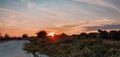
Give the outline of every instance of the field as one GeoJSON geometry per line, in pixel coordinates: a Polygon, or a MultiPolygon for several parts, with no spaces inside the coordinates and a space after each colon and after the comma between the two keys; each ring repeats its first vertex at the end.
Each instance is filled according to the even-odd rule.
{"type": "Polygon", "coordinates": [[[66,37],[64,38],[60,38],[52,40],[50,39],[44,38],[46,39],[33,39],[29,41],[32,43],[26,43],[24,47],[24,51],[25,50],[28,52],[30,52],[34,54],[34,56],[36,52],[41,53],[43,53],[51,57],[120,57],[120,41],[113,40],[97,39],[82,39],[78,37],[66,37]]]}

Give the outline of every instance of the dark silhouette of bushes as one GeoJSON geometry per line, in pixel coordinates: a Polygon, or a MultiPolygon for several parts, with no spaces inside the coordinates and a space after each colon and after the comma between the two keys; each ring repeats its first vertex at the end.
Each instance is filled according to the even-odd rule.
{"type": "Polygon", "coordinates": [[[120,31],[113,31],[113,30],[109,32],[100,30],[98,30],[101,38],[104,39],[109,39],[120,40],[120,31]]]}
{"type": "Polygon", "coordinates": [[[22,37],[24,39],[25,39],[29,38],[27,34],[23,34],[22,37]]]}
{"type": "Polygon", "coordinates": [[[71,36],[64,33],[63,33],[59,35],[55,35],[56,38],[53,38],[56,40],[49,40],[49,37],[45,36],[47,35],[46,31],[42,30],[44,31],[39,31],[37,34],[37,36],[30,37],[26,34],[24,34],[20,37],[11,37],[7,34],[4,35],[6,36],[2,36],[0,33],[0,40],[19,40],[23,39],[21,40],[26,40],[26,39],[30,41],[30,43],[26,43],[23,49],[27,51],[28,52],[32,53],[34,57],[38,57],[39,56],[35,53],[37,52],[44,53],[52,57],[120,57],[120,41],[119,43],[120,37],[120,31],[114,31],[114,30],[107,32],[109,31],[102,30],[98,30],[98,32],[94,32],[93,34],[93,32],[87,33],[84,32],[80,34],[75,34],[71,35],[71,36]],[[114,43],[113,41],[114,39],[114,43]]]}
{"type": "MultiPolygon", "coordinates": [[[[94,39],[98,38],[103,39],[116,40],[120,40],[120,30],[118,31],[114,31],[116,30],[109,31],[109,32],[104,30],[104,31],[99,29],[98,32],[94,32],[86,33],[85,32],[78,34],[73,34],[72,37],[76,38],[85,39],[94,39]]],[[[0,40],[12,40],[19,39],[17,40],[26,39],[31,39],[31,37],[30,37],[26,34],[24,34],[20,37],[11,37],[7,34],[6,33],[3,37],[0,33],[0,40]]],[[[47,38],[47,36],[45,35],[47,35],[46,31],[42,30],[44,31],[39,31],[37,34],[36,32],[37,36],[38,37],[32,37],[35,38],[47,38]]],[[[64,33],[63,33],[59,35],[56,35],[55,33],[55,37],[58,38],[66,38],[71,36],[69,35],[68,35],[64,33]]]]}
{"type": "Polygon", "coordinates": [[[0,32],[0,39],[4,37],[2,36],[0,32]]]}
{"type": "Polygon", "coordinates": [[[88,38],[88,34],[84,32],[80,34],[80,37],[86,39],[84,38],[88,38]]]}
{"type": "Polygon", "coordinates": [[[91,38],[93,39],[98,37],[98,33],[90,33],[88,34],[88,38],[92,39],[91,38]]]}
{"type": "Polygon", "coordinates": [[[120,40],[120,31],[113,31],[113,30],[109,32],[104,30],[105,31],[99,30],[97,31],[99,32],[94,33],[96,32],[92,33],[94,32],[88,33],[86,33],[84,32],[79,35],[75,35],[75,34],[71,36],[76,37],[77,37],[85,39],[92,39],[90,38],[94,39],[98,38],[103,39],[107,39],[112,40],[110,39],[116,40],[120,40]]]}
{"type": "Polygon", "coordinates": [[[46,33],[47,34],[45,31],[41,31],[37,33],[37,37],[33,38],[31,38],[29,39],[30,43],[25,44],[24,49],[25,50],[28,52],[31,52],[34,56],[38,56],[36,54],[36,52],[41,53],[41,52],[50,56],[51,57],[120,57],[120,41],[119,43],[120,38],[119,40],[120,31],[110,31],[110,32],[103,30],[105,31],[99,30],[97,31],[99,32],[93,33],[94,32],[88,33],[84,33],[86,32],[79,34],[75,34],[71,36],[64,33],[54,36],[57,38],[53,38],[56,40],[49,40],[49,37],[46,37],[46,33]],[[114,43],[113,41],[114,39],[114,43]],[[119,41],[116,41],[117,40],[119,41]]]}
{"type": "Polygon", "coordinates": [[[68,35],[64,33],[63,33],[59,35],[59,38],[64,38],[68,37],[68,35]]]}
{"type": "MultiPolygon", "coordinates": [[[[58,41],[54,42],[54,41],[47,40],[45,37],[45,39],[43,38],[38,41],[33,40],[33,42],[31,40],[31,43],[25,44],[24,50],[25,50],[32,53],[34,52],[34,55],[37,51],[39,53],[43,52],[42,53],[46,54],[51,57],[120,57],[120,47],[119,49],[120,45],[120,42],[117,42],[116,40],[116,44],[114,40],[114,43],[109,40],[106,40],[102,39],[105,41],[99,41],[99,40],[95,38],[95,39],[86,39],[88,38],[84,39],[83,38],[81,39],[76,37],[80,36],[81,35],[76,35],[74,36],[67,36],[67,37],[60,39],[62,38],[57,38],[58,41]],[[36,42],[36,43],[32,43],[34,42],[36,42]]],[[[86,34],[81,34],[83,35],[81,36],[85,35],[86,37],[91,37],[90,36],[92,35],[92,37],[90,38],[94,37],[98,37],[94,35],[98,35],[98,33],[90,33],[88,34],[87,35],[87,36],[86,35],[86,34]]]]}
{"type": "Polygon", "coordinates": [[[47,34],[46,31],[42,30],[44,31],[41,31],[37,33],[36,33],[38,38],[45,38],[47,34]]]}
{"type": "Polygon", "coordinates": [[[109,39],[109,33],[106,31],[98,30],[100,37],[104,39],[109,39]]]}
{"type": "Polygon", "coordinates": [[[7,39],[9,39],[11,37],[7,34],[6,33],[4,37],[7,39]]]}
{"type": "Polygon", "coordinates": [[[109,35],[111,39],[120,40],[120,31],[110,31],[109,35]]]}
{"type": "Polygon", "coordinates": [[[23,34],[22,37],[16,37],[16,36],[13,36],[13,37],[9,36],[9,34],[5,34],[4,36],[0,35],[0,41],[6,41],[6,40],[25,40],[26,39],[26,36],[27,38],[30,38],[27,36],[27,34],[24,34],[24,37],[23,37],[23,34]],[[25,38],[24,38],[25,37],[25,38]]]}

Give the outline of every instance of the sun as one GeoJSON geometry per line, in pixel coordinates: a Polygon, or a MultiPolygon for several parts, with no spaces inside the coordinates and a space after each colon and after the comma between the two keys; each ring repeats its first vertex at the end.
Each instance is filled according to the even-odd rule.
{"type": "Polygon", "coordinates": [[[54,32],[50,32],[48,35],[48,36],[52,36],[52,37],[56,34],[54,32]]]}

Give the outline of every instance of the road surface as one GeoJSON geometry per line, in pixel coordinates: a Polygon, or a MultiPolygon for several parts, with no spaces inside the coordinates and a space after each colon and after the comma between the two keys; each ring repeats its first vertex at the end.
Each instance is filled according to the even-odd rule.
{"type": "MultiPolygon", "coordinates": [[[[0,57],[33,57],[33,55],[29,53],[25,52],[27,51],[22,50],[23,48],[23,44],[26,42],[22,40],[21,41],[19,40],[12,40],[14,41],[3,42],[5,43],[0,43],[0,57]]],[[[42,55],[39,57],[48,57],[46,55],[42,55]]],[[[40,55],[40,54],[39,53],[39,55],[40,55]]]]}

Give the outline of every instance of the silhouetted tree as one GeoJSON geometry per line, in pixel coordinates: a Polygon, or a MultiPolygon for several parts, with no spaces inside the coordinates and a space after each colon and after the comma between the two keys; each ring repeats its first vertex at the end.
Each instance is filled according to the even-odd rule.
{"type": "Polygon", "coordinates": [[[100,37],[104,39],[109,39],[109,33],[106,31],[98,30],[100,37]]]}
{"type": "Polygon", "coordinates": [[[80,34],[80,37],[88,39],[86,38],[88,38],[88,34],[84,32],[80,34]]]}
{"type": "Polygon", "coordinates": [[[97,38],[98,34],[99,33],[89,33],[88,36],[90,38],[97,38]]]}
{"type": "Polygon", "coordinates": [[[99,34],[101,32],[103,31],[100,29],[98,29],[99,34]]]}
{"type": "Polygon", "coordinates": [[[0,32],[0,40],[3,40],[3,37],[0,32]]]}
{"type": "Polygon", "coordinates": [[[59,35],[61,38],[67,37],[67,34],[63,33],[59,35]]]}
{"type": "Polygon", "coordinates": [[[35,34],[37,34],[37,37],[42,38],[46,37],[47,34],[46,31],[42,30],[44,31],[41,31],[35,34]]]}
{"type": "Polygon", "coordinates": [[[110,33],[109,34],[111,39],[120,40],[120,31],[110,31],[110,33]]]}
{"type": "Polygon", "coordinates": [[[28,35],[27,34],[23,34],[22,37],[24,39],[28,38],[28,35]]]}
{"type": "Polygon", "coordinates": [[[9,35],[7,34],[6,33],[4,37],[6,38],[9,38],[9,35]]]}
{"type": "Polygon", "coordinates": [[[2,38],[1,32],[0,34],[0,38],[2,38]]]}
{"type": "Polygon", "coordinates": [[[7,34],[6,33],[4,37],[6,40],[10,40],[10,36],[7,34]]]}

